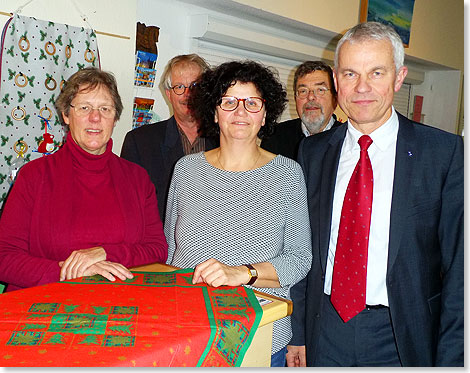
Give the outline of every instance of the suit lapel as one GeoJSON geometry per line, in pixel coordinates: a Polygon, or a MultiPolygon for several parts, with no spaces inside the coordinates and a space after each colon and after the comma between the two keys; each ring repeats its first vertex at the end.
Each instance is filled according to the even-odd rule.
{"type": "MultiPolygon", "coordinates": [[[[397,137],[397,144],[391,209],[390,230],[388,262],[388,270],[392,267],[397,256],[406,219],[406,213],[408,204],[409,188],[409,182],[414,172],[419,155],[417,151],[416,136],[410,121],[398,113],[399,120],[399,129],[397,137]]],[[[319,209],[320,213],[319,224],[319,235],[320,259],[323,272],[326,270],[326,265],[330,235],[333,198],[337,172],[342,146],[347,129],[347,122],[336,130],[329,141],[329,145],[324,157],[322,163],[319,209]]]]}
{"type": "Polygon", "coordinates": [[[294,123],[295,123],[293,127],[294,129],[295,127],[295,131],[292,131],[292,136],[294,137],[295,141],[299,141],[306,137],[305,136],[302,130],[302,123],[300,118],[297,118],[294,123]]]}
{"type": "Polygon", "coordinates": [[[347,126],[347,123],[343,123],[339,121],[338,122],[337,120],[333,123],[332,128],[340,127],[339,126],[343,125],[343,124],[347,126]]]}
{"type": "Polygon", "coordinates": [[[329,145],[322,162],[320,194],[320,216],[319,229],[320,259],[323,272],[326,272],[326,266],[330,236],[333,204],[333,200],[337,171],[342,147],[346,133],[347,125],[346,125],[341,128],[338,128],[329,140],[329,145]]]}
{"type": "Polygon", "coordinates": [[[388,272],[393,265],[397,256],[399,249],[403,230],[405,229],[406,219],[406,214],[410,193],[409,184],[415,169],[417,161],[420,155],[418,153],[416,138],[411,121],[397,112],[399,119],[399,128],[397,138],[394,179],[392,197],[390,223],[389,250],[388,257],[388,272]]]}
{"type": "Polygon", "coordinates": [[[169,119],[166,131],[164,140],[162,144],[161,150],[162,154],[161,155],[163,162],[163,166],[167,174],[172,170],[177,160],[184,156],[181,139],[174,116],[169,119]]]}

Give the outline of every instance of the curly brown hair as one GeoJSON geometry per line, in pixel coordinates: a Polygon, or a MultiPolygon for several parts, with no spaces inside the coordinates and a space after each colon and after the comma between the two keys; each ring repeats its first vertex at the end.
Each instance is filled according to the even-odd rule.
{"type": "Polygon", "coordinates": [[[246,60],[248,61],[233,61],[224,63],[203,73],[194,89],[192,90],[189,103],[194,115],[200,122],[200,126],[199,131],[201,136],[217,136],[220,132],[219,126],[214,121],[216,107],[221,103],[221,99],[225,94],[229,88],[237,82],[246,83],[253,83],[263,99],[265,99],[265,105],[266,115],[265,124],[260,130],[258,134],[258,138],[265,138],[272,134],[274,127],[284,110],[287,102],[286,92],[278,77],[278,73],[273,69],[262,65],[254,61],[246,60]]]}

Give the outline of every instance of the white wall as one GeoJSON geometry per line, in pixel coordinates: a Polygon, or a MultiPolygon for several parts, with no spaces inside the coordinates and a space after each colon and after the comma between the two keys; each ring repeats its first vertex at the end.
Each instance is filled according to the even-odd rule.
{"type": "MultiPolygon", "coordinates": [[[[457,69],[463,69],[464,63],[464,0],[415,0],[410,37],[410,47],[405,51],[408,55],[442,65],[457,69]]],[[[359,21],[361,0],[301,0],[278,1],[268,0],[233,0],[234,2],[252,6],[254,8],[316,26],[339,33],[343,33],[359,21]]],[[[226,3],[230,0],[215,0],[226,3]]],[[[213,0],[195,0],[209,2],[213,0]]]]}
{"type": "MultiPolygon", "coordinates": [[[[163,93],[158,86],[163,68],[172,57],[179,54],[192,53],[195,49],[195,43],[190,37],[190,15],[207,14],[238,23],[250,23],[242,15],[220,10],[207,9],[187,2],[160,0],[35,0],[25,7],[21,14],[47,20],[78,26],[88,27],[75,8],[74,4],[78,5],[83,13],[87,15],[89,23],[95,30],[126,36],[130,39],[123,39],[98,34],[98,44],[100,49],[101,65],[103,69],[114,73],[118,82],[118,86],[124,105],[124,111],[113,135],[114,144],[113,151],[119,155],[125,134],[132,128],[132,106],[135,93],[133,83],[134,74],[136,21],[140,21],[146,24],[160,27],[160,35],[158,45],[159,55],[157,61],[156,87],[149,93],[155,100],[155,111],[162,120],[172,115],[163,93]]],[[[413,94],[420,94],[424,96],[424,104],[425,122],[455,133],[458,109],[459,95],[455,92],[460,89],[460,71],[433,71],[426,73],[424,83],[414,88],[413,94]]],[[[0,0],[0,11],[13,12],[21,5],[27,3],[27,0],[0,0]]],[[[298,36],[299,41],[305,42],[305,25],[289,19],[288,27],[298,27],[302,34],[298,36]]],[[[254,28],[266,29],[262,22],[252,24],[254,28]]],[[[0,27],[7,21],[8,17],[0,15],[0,27]]],[[[279,23],[279,33],[283,32],[285,25],[279,23]]],[[[331,34],[332,30],[324,30],[326,34],[331,34]]],[[[149,96],[148,89],[144,97],[149,96]]],[[[231,1],[222,1],[223,4],[231,1]]]]}
{"type": "MultiPolygon", "coordinates": [[[[190,41],[188,37],[188,31],[189,25],[188,20],[189,12],[187,6],[176,1],[150,0],[137,0],[137,21],[143,23],[147,26],[156,26],[160,28],[157,46],[158,50],[158,55],[156,65],[156,70],[155,85],[153,90],[143,89],[136,89],[135,93],[144,97],[150,97],[155,100],[154,111],[162,120],[167,118],[172,115],[163,90],[161,90],[159,86],[161,75],[165,66],[170,59],[176,55],[190,53],[190,41]]],[[[127,129],[130,130],[133,124],[130,124],[127,129]]]]}
{"type": "MultiPolygon", "coordinates": [[[[33,17],[43,20],[56,22],[81,27],[90,27],[81,17],[79,12],[74,4],[76,4],[82,13],[86,16],[91,27],[97,31],[120,35],[128,38],[119,38],[97,34],[98,45],[100,52],[101,69],[114,73],[118,84],[118,88],[124,105],[124,110],[114,132],[113,137],[114,144],[113,151],[119,155],[124,136],[132,124],[132,115],[135,41],[137,0],[36,0],[25,6],[19,14],[33,17]]],[[[0,0],[0,11],[9,13],[15,11],[22,5],[27,4],[28,0],[0,0]]],[[[4,26],[9,17],[0,14],[0,28],[4,26]]]]}
{"type": "MultiPolygon", "coordinates": [[[[191,20],[191,16],[200,14],[211,15],[219,19],[225,20],[234,24],[243,25],[246,21],[231,15],[179,1],[155,0],[137,0],[137,20],[149,26],[156,26],[160,28],[158,44],[158,56],[156,66],[156,81],[154,89],[150,93],[148,89],[135,89],[136,94],[155,99],[154,111],[161,120],[165,119],[172,115],[171,109],[168,104],[164,92],[159,86],[161,75],[168,61],[173,57],[180,54],[194,53],[197,49],[197,42],[190,37],[191,20]]],[[[259,25],[252,25],[256,28],[259,25]]],[[[238,29],[242,30],[243,26],[238,29]]]]}
{"type": "MultiPolygon", "coordinates": [[[[273,32],[272,14],[265,14],[266,24],[264,21],[262,11],[255,9],[260,22],[253,22],[250,16],[243,17],[243,10],[249,15],[250,11],[248,6],[241,10],[236,5],[233,9],[229,9],[231,1],[225,0],[220,2],[226,6],[216,6],[217,2],[184,0],[179,1],[153,0],[137,0],[137,20],[146,24],[160,27],[160,37],[159,37],[156,81],[160,81],[162,71],[169,59],[178,54],[195,52],[197,43],[190,38],[191,15],[202,14],[212,15],[216,18],[232,22],[241,26],[241,34],[246,30],[242,28],[246,25],[254,29],[263,30],[274,37],[285,37],[290,41],[293,36],[301,43],[306,43],[306,36],[310,26],[291,20],[276,18],[278,32],[273,32]],[[203,7],[199,4],[213,4],[213,7],[203,7]],[[300,32],[295,36],[296,26],[300,32]]],[[[426,66],[426,61],[422,64],[413,59],[413,66],[426,70],[424,83],[413,87],[413,94],[419,94],[424,96],[423,112],[425,116],[425,123],[455,133],[458,119],[459,105],[459,94],[461,86],[461,72],[456,70],[450,71],[428,71],[434,68],[430,65],[426,66]]],[[[154,110],[161,119],[169,117],[171,113],[162,91],[158,87],[153,90],[152,96],[155,100],[154,110]]],[[[324,50],[322,58],[330,59],[331,51],[324,50]]],[[[334,34],[333,30],[323,30],[328,35],[334,34]]],[[[312,58],[317,59],[319,54],[315,55],[312,52],[312,58]]],[[[257,4],[256,0],[249,3],[257,4]]]]}
{"type": "Polygon", "coordinates": [[[424,114],[423,122],[432,126],[440,128],[453,133],[457,133],[457,124],[458,120],[461,85],[461,76],[460,71],[430,71],[425,74],[425,80],[422,84],[413,86],[412,94],[414,100],[414,95],[421,95],[424,97],[423,102],[422,114],[424,114]]]}

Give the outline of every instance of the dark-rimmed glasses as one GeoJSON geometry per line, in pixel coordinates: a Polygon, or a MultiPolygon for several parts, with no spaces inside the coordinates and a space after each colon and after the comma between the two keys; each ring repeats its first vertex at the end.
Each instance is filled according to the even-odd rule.
{"type": "Polygon", "coordinates": [[[77,116],[82,117],[88,115],[94,110],[98,110],[101,116],[105,118],[113,118],[115,115],[115,107],[111,105],[104,105],[97,107],[96,108],[88,104],[83,104],[79,103],[74,105],[70,104],[70,105],[74,110],[77,116]]]}
{"type": "Polygon", "coordinates": [[[259,112],[264,107],[265,99],[258,97],[239,98],[231,96],[223,96],[219,105],[220,108],[225,111],[232,111],[236,110],[239,105],[239,102],[243,102],[245,108],[248,112],[255,113],[259,112]]]}
{"type": "Polygon", "coordinates": [[[192,90],[197,84],[196,82],[192,82],[194,83],[190,83],[189,86],[185,86],[184,84],[175,85],[171,87],[170,87],[176,95],[182,95],[185,93],[186,89],[192,90]]]}
{"type": "Polygon", "coordinates": [[[296,93],[296,97],[301,98],[307,98],[311,92],[317,97],[321,97],[325,95],[330,89],[326,87],[318,87],[313,89],[309,89],[305,87],[302,87],[297,89],[296,93]]]}

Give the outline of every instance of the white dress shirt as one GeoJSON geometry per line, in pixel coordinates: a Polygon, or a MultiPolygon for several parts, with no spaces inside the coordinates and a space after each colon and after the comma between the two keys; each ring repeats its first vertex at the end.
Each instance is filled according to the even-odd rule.
{"type": "MultiPolygon", "coordinates": [[[[369,157],[372,165],[374,182],[370,232],[369,238],[366,295],[366,304],[389,306],[387,293],[386,282],[391,205],[395,164],[396,146],[398,130],[398,116],[392,106],[392,115],[385,123],[369,135],[373,141],[368,150],[369,157]]],[[[340,218],[343,201],[349,181],[360,156],[360,148],[357,141],[363,134],[353,127],[348,120],[348,128],[341,151],[334,194],[330,237],[324,289],[325,294],[331,294],[331,288],[334,259],[336,248],[340,218]]]]}

